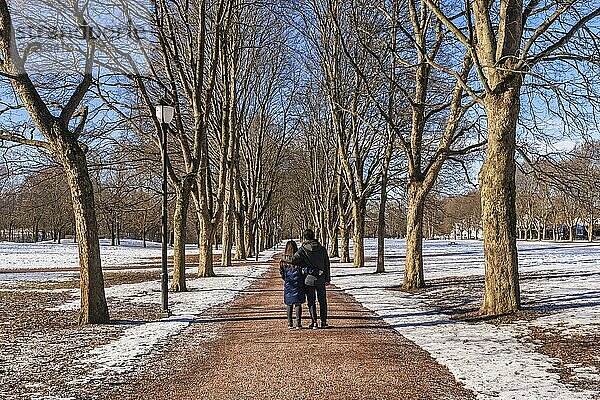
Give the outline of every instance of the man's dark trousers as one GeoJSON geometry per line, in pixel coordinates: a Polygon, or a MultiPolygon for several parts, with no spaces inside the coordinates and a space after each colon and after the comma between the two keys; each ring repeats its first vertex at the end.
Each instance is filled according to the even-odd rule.
{"type": "Polygon", "coordinates": [[[312,322],[316,322],[317,317],[316,314],[316,300],[318,299],[320,311],[321,324],[327,324],[327,310],[326,289],[325,285],[318,285],[316,286],[306,286],[308,307],[312,322]]]}

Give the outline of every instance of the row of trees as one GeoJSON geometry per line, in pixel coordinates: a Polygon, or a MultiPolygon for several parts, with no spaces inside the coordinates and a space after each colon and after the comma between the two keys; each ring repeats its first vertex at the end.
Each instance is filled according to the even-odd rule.
{"type": "Polygon", "coordinates": [[[218,237],[223,243],[222,265],[251,256],[256,249],[311,225],[340,261],[349,261],[352,239],[354,267],[363,267],[367,211],[377,203],[378,273],[385,270],[384,240],[390,220],[389,198],[405,198],[405,228],[407,247],[404,289],[424,287],[422,240],[440,220],[439,196],[447,183],[472,166],[479,153],[485,157],[478,179],[486,265],[484,314],[501,314],[519,309],[515,159],[519,118],[529,125],[524,131],[525,141],[549,129],[538,118],[550,115],[560,119],[559,128],[579,128],[572,109],[593,113],[595,84],[585,78],[594,67],[598,9],[584,1],[546,1],[476,0],[459,5],[451,1],[413,0],[383,2],[324,0],[261,2],[243,2],[236,0],[180,0],[92,5],[75,1],[39,0],[11,6],[0,0],[0,71],[3,99],[0,140],[34,147],[66,172],[80,252],[82,302],[81,323],[108,321],[98,242],[99,222],[115,237],[129,213],[155,222],[156,166],[161,150],[161,127],[153,109],[161,96],[175,105],[175,119],[169,128],[168,167],[174,250],[173,290],[185,291],[185,247],[192,215],[199,248],[199,276],[214,276],[212,249],[218,237]],[[58,15],[77,35],[43,36],[32,41],[22,27],[44,25],[48,15],[58,15]],[[554,84],[555,69],[569,75],[568,83],[554,84]]]}
{"type": "MultiPolygon", "coordinates": [[[[595,197],[589,193],[598,190],[600,159],[596,156],[600,144],[593,141],[579,146],[551,162],[526,164],[523,159],[516,175],[517,238],[525,240],[573,240],[582,238],[591,241],[598,235],[600,209],[598,203],[587,203],[595,197]]],[[[10,184],[7,178],[0,197],[0,240],[34,243],[39,240],[52,240],[59,243],[65,236],[74,237],[74,222],[69,191],[60,169],[55,165],[34,172],[22,173],[19,184],[10,184]]],[[[138,172],[112,171],[105,167],[98,173],[93,173],[100,236],[111,238],[111,245],[119,244],[121,237],[141,239],[144,246],[146,239],[160,241],[159,181],[155,173],[142,174],[138,172]]],[[[469,193],[451,195],[434,192],[428,197],[424,213],[424,238],[479,239],[481,228],[480,194],[474,187],[469,193]]],[[[261,219],[258,230],[263,233],[258,245],[261,251],[281,238],[294,237],[305,226],[315,226],[308,213],[300,220],[294,220],[294,215],[283,213],[278,217],[286,223],[264,229],[267,220],[261,219]]],[[[402,238],[406,237],[407,200],[400,191],[397,197],[391,192],[385,215],[385,237],[402,238]]],[[[378,195],[372,195],[368,200],[365,216],[365,233],[367,237],[378,237],[380,204],[378,195]]],[[[443,186],[459,192],[470,186],[444,180],[443,186]]],[[[198,239],[197,224],[187,230],[187,244],[198,239]]],[[[169,213],[170,242],[173,246],[173,213],[169,213]]],[[[339,249],[331,242],[330,251],[332,257],[339,257],[339,249]]],[[[214,245],[219,246],[224,239],[218,233],[214,245]]],[[[302,200],[310,203],[311,194],[302,200]]],[[[397,187],[402,188],[403,182],[398,182],[397,187]]]]}
{"type": "MultiPolygon", "coordinates": [[[[0,200],[0,239],[9,241],[28,242],[51,240],[59,243],[66,237],[74,238],[75,225],[69,188],[66,183],[61,168],[55,165],[48,165],[37,171],[22,173],[14,178],[2,188],[0,200]]],[[[149,177],[149,182],[137,182],[144,177],[136,173],[127,175],[122,172],[114,174],[102,169],[101,173],[92,173],[95,197],[96,210],[100,235],[111,239],[112,245],[119,244],[121,237],[160,240],[160,210],[158,205],[156,188],[144,186],[156,181],[156,177],[149,177]]]]}
{"type": "Polygon", "coordinates": [[[34,173],[25,177],[18,187],[14,187],[6,185],[1,189],[0,206],[1,211],[0,218],[0,236],[1,240],[18,241],[34,241],[51,239],[60,242],[68,230],[72,231],[73,225],[72,210],[70,206],[69,192],[61,170],[54,169],[45,171],[46,173],[34,173]]]}
{"type": "Polygon", "coordinates": [[[584,2],[533,1],[529,2],[479,0],[463,3],[428,1],[383,2],[306,1],[290,7],[298,16],[294,18],[314,81],[319,84],[314,106],[309,100],[311,125],[323,127],[330,135],[315,134],[319,140],[308,158],[326,170],[312,179],[314,191],[320,194],[314,219],[323,234],[337,231],[328,227],[338,224],[341,238],[340,256],[344,259],[348,228],[352,226],[355,267],[364,265],[363,239],[366,200],[373,194],[379,193],[380,204],[378,272],[383,270],[386,197],[397,173],[402,174],[407,201],[407,254],[403,287],[408,290],[424,286],[422,245],[426,201],[436,186],[441,172],[452,163],[465,163],[472,153],[485,147],[484,160],[478,177],[486,268],[485,300],[480,311],[484,314],[502,314],[520,308],[516,238],[517,221],[515,184],[517,132],[521,131],[525,140],[570,129],[581,134],[587,130],[579,117],[594,114],[596,85],[585,77],[595,69],[598,7],[584,2]],[[341,206],[336,217],[331,218],[332,200],[341,206]],[[559,72],[569,76],[569,81],[553,82],[559,72]],[[341,185],[324,177],[340,177],[341,185]],[[550,129],[547,118],[556,121],[550,129]],[[571,70],[573,60],[577,60],[577,68],[571,70]],[[520,119],[528,124],[517,128],[520,119]]]}
{"type": "MultiPolygon", "coordinates": [[[[169,157],[168,174],[171,194],[175,274],[172,289],[185,291],[185,249],[189,215],[194,214],[199,248],[199,276],[214,276],[212,251],[216,236],[222,238],[224,248],[222,264],[231,265],[234,237],[236,242],[236,257],[242,259],[253,254],[257,240],[265,247],[280,233],[282,224],[277,209],[270,206],[278,195],[288,195],[275,185],[282,177],[281,159],[290,136],[291,101],[298,85],[297,68],[285,54],[287,29],[276,6],[233,1],[159,2],[148,4],[128,4],[92,5],[75,2],[38,1],[10,8],[6,2],[0,2],[1,66],[4,93],[15,101],[2,110],[3,124],[1,134],[3,140],[33,147],[52,162],[60,164],[67,173],[80,253],[82,302],[80,322],[108,322],[98,242],[99,224],[105,225],[117,239],[127,214],[148,214],[150,222],[156,217],[152,191],[156,186],[155,174],[149,184],[142,181],[142,170],[152,171],[160,153],[160,125],[154,111],[158,98],[165,97],[176,107],[175,120],[169,130],[169,157]],[[52,37],[43,28],[47,14],[60,16],[61,21],[74,27],[76,34],[52,37]],[[34,22],[43,36],[32,39],[23,32],[34,22]],[[112,36],[114,26],[127,28],[124,35],[112,36]],[[58,79],[50,73],[38,73],[59,68],[58,79]],[[48,44],[58,45],[58,50],[46,48],[48,44]]],[[[144,221],[141,230],[149,229],[144,221]]]]}

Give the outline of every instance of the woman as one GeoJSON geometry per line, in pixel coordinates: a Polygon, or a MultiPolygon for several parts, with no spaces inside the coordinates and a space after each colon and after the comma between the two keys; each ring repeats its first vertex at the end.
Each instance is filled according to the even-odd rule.
{"type": "Polygon", "coordinates": [[[296,315],[296,329],[302,329],[301,321],[302,305],[305,301],[305,291],[304,276],[301,267],[293,265],[289,262],[294,254],[298,249],[296,242],[291,240],[286,243],[285,251],[280,262],[280,274],[284,282],[284,302],[287,308],[288,328],[293,330],[293,310],[295,307],[296,315]]]}

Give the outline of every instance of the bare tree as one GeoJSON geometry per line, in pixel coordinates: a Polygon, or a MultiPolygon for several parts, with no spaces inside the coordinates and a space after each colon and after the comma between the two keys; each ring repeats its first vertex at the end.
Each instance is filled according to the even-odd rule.
{"type": "MultiPolygon", "coordinates": [[[[349,208],[352,216],[354,267],[364,267],[364,246],[366,205],[369,197],[376,190],[379,183],[381,163],[385,147],[380,141],[384,129],[380,118],[372,118],[372,102],[364,92],[366,77],[359,74],[354,70],[344,57],[340,34],[336,34],[335,21],[349,9],[339,1],[326,1],[316,0],[297,6],[295,10],[298,15],[294,20],[298,30],[307,40],[310,45],[310,50],[305,61],[314,72],[313,77],[323,86],[329,108],[330,132],[337,144],[337,153],[340,181],[344,187],[338,186],[338,215],[342,242],[340,261],[346,261],[347,253],[348,221],[346,212],[349,208]]],[[[353,47],[351,51],[356,51],[355,62],[360,64],[362,68],[369,69],[367,53],[358,47],[353,47]]]]}
{"type": "Polygon", "coordinates": [[[92,70],[95,54],[95,33],[84,17],[85,9],[77,2],[73,2],[72,16],[73,22],[82,34],[85,49],[83,58],[84,70],[80,81],[60,107],[57,116],[52,112],[50,106],[51,102],[43,98],[34,81],[26,70],[27,59],[33,49],[30,43],[23,43],[19,49],[11,14],[6,0],[0,0],[0,72],[3,78],[8,80],[17,96],[21,106],[27,111],[36,129],[44,139],[18,134],[10,131],[2,130],[0,134],[2,139],[29,145],[51,153],[63,166],[71,192],[77,232],[80,266],[81,307],[79,317],[80,324],[109,322],[108,309],[105,296],[92,183],[89,176],[86,160],[87,146],[78,139],[84,131],[89,108],[80,106],[92,82],[92,70]]]}
{"type": "Polygon", "coordinates": [[[520,296],[516,239],[515,174],[515,152],[517,124],[521,109],[521,89],[526,75],[535,71],[536,64],[553,63],[575,59],[585,62],[587,48],[578,46],[568,47],[569,42],[594,33],[585,27],[600,15],[600,8],[585,1],[570,0],[565,2],[532,0],[525,4],[521,1],[505,0],[477,0],[465,3],[466,7],[458,13],[466,17],[459,20],[452,17],[456,12],[456,3],[449,4],[423,0],[462,45],[471,59],[478,78],[478,86],[470,85],[455,71],[448,71],[456,76],[461,88],[471,95],[485,110],[487,118],[488,142],[485,160],[479,175],[481,195],[486,272],[484,301],[481,307],[481,314],[492,315],[510,313],[520,308],[520,296]]]}
{"type": "Polygon", "coordinates": [[[336,30],[346,56],[364,83],[366,92],[406,157],[408,170],[407,251],[403,288],[412,289],[424,286],[422,245],[423,231],[423,221],[426,199],[446,161],[478,149],[482,144],[467,138],[473,127],[462,119],[475,102],[464,100],[463,80],[468,80],[472,66],[471,56],[466,52],[459,63],[445,53],[454,46],[442,28],[442,23],[423,3],[410,0],[404,8],[399,1],[375,7],[362,1],[356,1],[351,10],[350,23],[336,18],[336,30]],[[432,65],[450,65],[458,68],[458,72],[449,79],[433,69],[432,65]],[[350,46],[363,48],[372,61],[362,65],[352,52],[350,46]],[[387,90],[382,91],[377,82],[384,82],[387,90]],[[406,106],[410,111],[409,116],[402,111],[406,106]]]}

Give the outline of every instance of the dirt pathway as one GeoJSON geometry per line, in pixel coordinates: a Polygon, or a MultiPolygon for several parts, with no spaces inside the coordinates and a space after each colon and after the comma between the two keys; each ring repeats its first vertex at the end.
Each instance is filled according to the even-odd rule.
{"type": "MultiPolygon", "coordinates": [[[[365,309],[350,296],[330,285],[328,292],[331,330],[288,330],[282,298],[282,282],[275,267],[227,308],[214,310],[212,316],[194,323],[177,343],[171,345],[163,357],[148,369],[134,391],[124,387],[118,390],[120,398],[145,399],[404,399],[471,399],[475,396],[455,380],[446,367],[441,366],[422,349],[400,335],[371,312],[365,309]],[[194,343],[194,331],[206,333],[208,325],[218,333],[217,339],[209,342],[194,343]]],[[[304,305],[304,326],[309,324],[308,311],[304,305]]]]}

